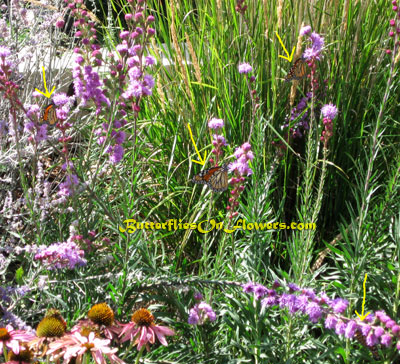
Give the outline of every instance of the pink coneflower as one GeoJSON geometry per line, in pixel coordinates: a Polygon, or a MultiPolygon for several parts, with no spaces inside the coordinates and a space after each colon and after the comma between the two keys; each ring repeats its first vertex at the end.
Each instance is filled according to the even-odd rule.
{"type": "Polygon", "coordinates": [[[167,346],[167,342],[164,336],[171,336],[175,335],[175,332],[169,328],[165,326],[159,326],[154,323],[154,316],[146,309],[142,308],[134,312],[130,323],[126,324],[121,332],[120,336],[123,336],[121,342],[124,342],[128,340],[134,341],[135,346],[137,343],[137,350],[141,350],[144,344],[149,352],[149,347],[148,343],[154,344],[156,335],[162,345],[167,346]]]}
{"type": "Polygon", "coordinates": [[[22,341],[27,342],[35,338],[35,335],[29,333],[24,330],[14,330],[11,325],[8,325],[4,328],[0,328],[0,351],[4,351],[4,345],[18,355],[21,349],[20,342],[22,341]]]}
{"type": "Polygon", "coordinates": [[[57,360],[62,357],[66,363],[75,358],[76,362],[81,362],[85,353],[90,353],[95,363],[105,364],[104,355],[109,359],[111,363],[125,364],[124,361],[119,358],[114,354],[118,351],[117,347],[113,349],[109,347],[110,340],[96,338],[96,334],[92,332],[86,337],[81,335],[77,332],[73,333],[74,334],[64,336],[58,340],[49,344],[49,350],[47,351],[47,355],[52,355],[52,360],[57,360]]]}

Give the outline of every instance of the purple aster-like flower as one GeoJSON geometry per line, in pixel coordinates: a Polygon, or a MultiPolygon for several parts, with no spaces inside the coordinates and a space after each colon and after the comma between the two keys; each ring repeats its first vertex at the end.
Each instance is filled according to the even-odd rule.
{"type": "Polygon", "coordinates": [[[333,120],[336,116],[338,111],[335,105],[331,104],[325,104],[321,109],[322,116],[331,120],[333,120]]]}
{"type": "Polygon", "coordinates": [[[254,289],[254,292],[256,300],[258,300],[265,296],[267,293],[267,288],[260,284],[257,284],[254,289]]]}
{"type": "Polygon", "coordinates": [[[336,316],[329,314],[328,315],[325,320],[325,327],[328,329],[333,329],[335,328],[337,323],[337,319],[336,316]]]}
{"type": "Polygon", "coordinates": [[[375,327],[374,334],[377,338],[381,337],[384,333],[385,332],[383,328],[381,327],[377,327],[376,329],[375,327]]]}
{"type": "Polygon", "coordinates": [[[301,28],[300,33],[301,36],[310,35],[311,31],[311,26],[307,25],[309,26],[305,26],[301,28]]]}
{"type": "Polygon", "coordinates": [[[254,282],[249,282],[247,283],[242,285],[243,291],[246,293],[254,293],[254,289],[256,285],[255,284],[254,282]]]}
{"type": "Polygon", "coordinates": [[[196,292],[194,295],[195,300],[201,301],[203,298],[203,296],[200,292],[196,292]]]}
{"type": "Polygon", "coordinates": [[[392,337],[388,334],[384,334],[383,336],[382,334],[381,340],[381,344],[387,347],[389,347],[391,345],[392,341],[392,337]]]}
{"type": "Polygon", "coordinates": [[[337,335],[339,335],[343,336],[345,334],[346,328],[346,324],[341,320],[339,320],[336,325],[335,327],[335,331],[337,335]]]}
{"type": "Polygon", "coordinates": [[[261,301],[261,305],[264,307],[269,307],[274,306],[278,304],[278,300],[276,296],[268,296],[261,301]]]}
{"type": "Polygon", "coordinates": [[[211,129],[217,130],[222,128],[224,127],[224,123],[223,119],[213,118],[208,122],[208,127],[211,129]]]}
{"type": "Polygon", "coordinates": [[[238,66],[239,73],[242,73],[247,74],[251,72],[252,72],[252,68],[250,64],[246,63],[243,63],[238,66]]]}
{"type": "Polygon", "coordinates": [[[320,52],[321,51],[323,46],[324,46],[324,38],[320,36],[320,35],[315,32],[313,32],[310,36],[312,43],[312,47],[320,52]]]}
{"type": "Polygon", "coordinates": [[[333,310],[336,313],[342,313],[346,310],[348,305],[348,301],[344,299],[340,298],[338,298],[331,301],[331,303],[329,305],[333,310]]]}
{"type": "Polygon", "coordinates": [[[297,303],[298,311],[299,309],[302,313],[306,313],[306,308],[309,303],[309,298],[307,295],[303,294],[297,297],[297,303]]]}
{"type": "Polygon", "coordinates": [[[361,331],[362,335],[366,337],[369,333],[371,330],[371,326],[367,325],[362,325],[361,327],[361,331]]]}
{"type": "Polygon", "coordinates": [[[289,292],[293,293],[291,292],[299,291],[300,289],[297,285],[293,283],[290,283],[288,284],[289,292]]]}
{"type": "Polygon", "coordinates": [[[117,144],[117,145],[114,146],[113,151],[110,157],[110,161],[114,164],[115,164],[119,163],[122,159],[124,154],[124,149],[122,146],[117,144]]]}
{"type": "Polygon", "coordinates": [[[357,324],[354,320],[350,320],[347,324],[345,332],[345,337],[348,338],[353,338],[357,329],[357,324]]]}
{"type": "Polygon", "coordinates": [[[321,317],[322,316],[322,312],[321,308],[318,303],[314,302],[310,302],[307,306],[306,308],[306,312],[309,316],[311,322],[313,323],[317,323],[321,317]]]}
{"type": "Polygon", "coordinates": [[[366,344],[369,346],[373,346],[377,344],[378,342],[378,338],[372,333],[370,333],[366,338],[366,344]]]}

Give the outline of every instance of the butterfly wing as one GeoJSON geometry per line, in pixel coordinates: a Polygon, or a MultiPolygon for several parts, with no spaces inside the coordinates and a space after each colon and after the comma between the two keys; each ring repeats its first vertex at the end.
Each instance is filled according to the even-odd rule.
{"type": "Polygon", "coordinates": [[[41,124],[42,123],[46,123],[50,125],[53,125],[57,123],[58,119],[57,119],[55,106],[52,102],[51,104],[47,105],[44,110],[40,119],[41,124]]]}
{"type": "Polygon", "coordinates": [[[307,63],[305,59],[303,58],[298,58],[293,64],[285,78],[285,82],[289,82],[293,80],[300,80],[306,76],[307,72],[307,63]]]}
{"type": "Polygon", "coordinates": [[[218,166],[207,169],[202,171],[198,174],[193,177],[192,182],[199,184],[207,184],[209,188],[216,192],[221,192],[227,189],[228,183],[228,178],[227,171],[228,173],[227,163],[222,166],[218,166]]]}

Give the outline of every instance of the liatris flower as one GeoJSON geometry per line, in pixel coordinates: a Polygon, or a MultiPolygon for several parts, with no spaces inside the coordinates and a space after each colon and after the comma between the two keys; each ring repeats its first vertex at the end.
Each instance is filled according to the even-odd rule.
{"type": "Polygon", "coordinates": [[[36,337],[31,333],[26,332],[28,331],[22,330],[14,330],[10,324],[5,327],[0,327],[0,351],[3,351],[5,347],[9,348],[11,350],[16,354],[19,354],[21,347],[21,342],[26,342],[34,339],[36,337]]]}
{"type": "Polygon", "coordinates": [[[47,247],[41,247],[37,250],[40,251],[35,255],[34,259],[43,261],[47,263],[49,270],[69,268],[69,269],[73,269],[77,266],[82,266],[86,264],[86,260],[84,258],[84,251],[79,248],[76,243],[68,239],[68,242],[56,243],[51,245],[47,247]]]}
{"type": "Polygon", "coordinates": [[[113,349],[109,347],[110,340],[96,338],[95,332],[91,332],[87,337],[81,335],[77,332],[75,332],[49,344],[49,349],[46,354],[51,356],[53,360],[57,360],[62,357],[63,357],[64,362],[68,363],[73,360],[77,362],[81,362],[85,353],[90,353],[95,363],[101,364],[105,364],[104,356],[106,356],[110,361],[112,363],[124,364],[124,362],[114,354],[118,351],[117,347],[113,349]]]}
{"type": "MultiPolygon", "coordinates": [[[[222,159],[223,152],[222,147],[227,146],[227,144],[225,138],[222,134],[219,134],[224,126],[224,122],[222,119],[212,118],[208,123],[208,125],[210,129],[215,130],[215,134],[213,134],[213,138],[212,143],[214,147],[212,151],[216,158],[215,157],[215,163],[216,167],[219,163],[219,160],[222,159]]],[[[211,160],[211,162],[214,162],[214,160],[211,160]]]]}
{"type": "Polygon", "coordinates": [[[203,325],[206,321],[207,319],[212,322],[216,320],[216,315],[210,305],[205,302],[196,303],[194,307],[190,309],[190,311],[188,319],[188,323],[192,325],[203,325]]]}
{"type": "Polygon", "coordinates": [[[322,133],[321,140],[324,144],[324,148],[326,148],[329,140],[333,135],[333,124],[332,120],[336,117],[337,113],[337,107],[331,104],[327,104],[322,107],[321,112],[324,118],[323,121],[324,125],[324,129],[322,133]]]}
{"type": "Polygon", "coordinates": [[[132,322],[122,325],[123,328],[120,334],[121,342],[124,342],[128,340],[132,341],[137,346],[137,350],[141,350],[144,345],[149,351],[149,343],[153,345],[156,336],[162,345],[168,346],[165,336],[171,336],[175,335],[175,332],[169,328],[165,326],[156,325],[154,322],[154,316],[147,309],[141,308],[132,314],[132,322]]]}
{"type": "Polygon", "coordinates": [[[248,74],[248,73],[252,72],[252,66],[250,64],[246,63],[241,63],[238,67],[239,73],[248,74]]]}
{"type": "Polygon", "coordinates": [[[230,184],[234,186],[233,190],[231,192],[231,196],[229,199],[229,204],[226,209],[231,212],[229,218],[231,219],[235,216],[237,216],[237,212],[234,211],[239,204],[238,200],[242,191],[244,190],[244,186],[245,176],[250,176],[253,172],[248,163],[254,159],[254,155],[251,149],[251,145],[246,141],[241,147],[237,148],[234,154],[237,160],[229,165],[229,171],[234,172],[235,176],[231,179],[230,184]]]}

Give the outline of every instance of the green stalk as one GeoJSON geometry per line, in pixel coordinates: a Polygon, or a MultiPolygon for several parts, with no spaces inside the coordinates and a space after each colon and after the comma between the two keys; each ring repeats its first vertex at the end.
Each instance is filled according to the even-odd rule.
{"type": "Polygon", "coordinates": [[[135,364],[139,364],[139,361],[145,348],[145,346],[142,346],[142,347],[139,352],[135,362],[135,364]]]}

